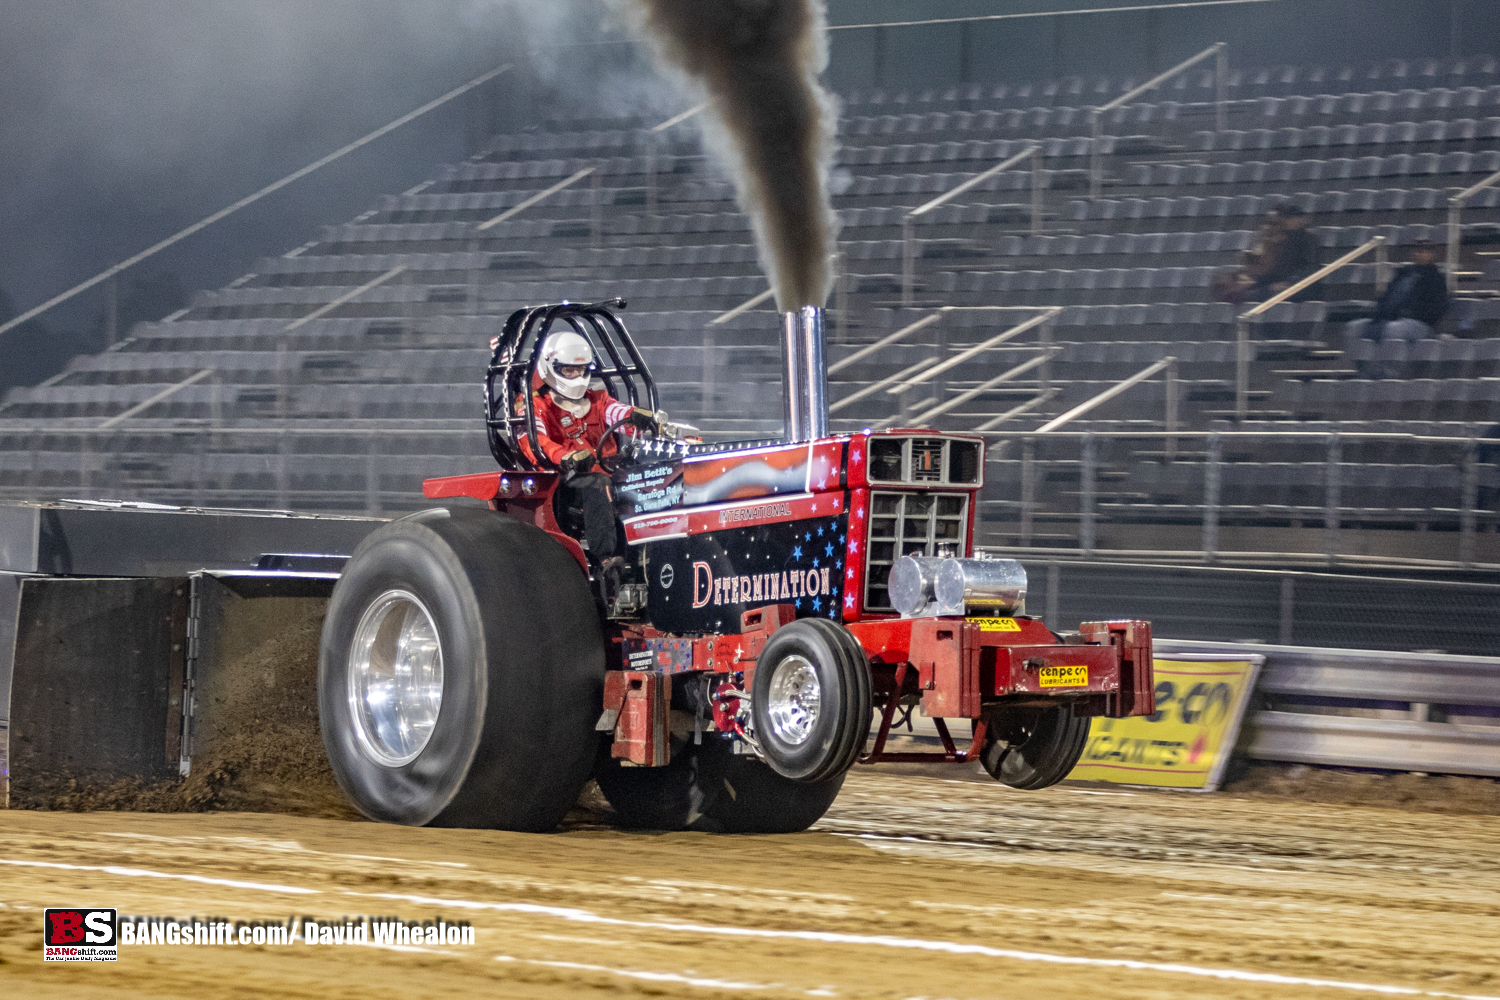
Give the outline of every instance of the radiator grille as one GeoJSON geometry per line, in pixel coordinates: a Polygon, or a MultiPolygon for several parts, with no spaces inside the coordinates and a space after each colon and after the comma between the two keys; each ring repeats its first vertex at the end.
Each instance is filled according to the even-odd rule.
{"type": "Polygon", "coordinates": [[[904,555],[936,556],[945,554],[962,555],[967,535],[968,494],[876,491],[870,495],[869,533],[866,544],[866,573],[865,608],[874,611],[892,611],[886,585],[890,569],[895,560],[904,555]]]}

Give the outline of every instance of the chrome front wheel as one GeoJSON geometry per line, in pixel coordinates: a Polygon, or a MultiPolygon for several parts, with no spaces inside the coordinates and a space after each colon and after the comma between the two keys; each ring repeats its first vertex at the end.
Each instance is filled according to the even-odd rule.
{"type": "Polygon", "coordinates": [[[808,659],[799,655],[790,655],[775,665],[769,689],[766,708],[772,730],[778,738],[790,745],[799,745],[806,742],[816,725],[821,705],[821,687],[816,669],[808,659]]]}
{"type": "Polygon", "coordinates": [[[844,626],[824,619],[806,618],[777,628],[758,655],[751,693],[751,713],[757,754],[780,776],[796,782],[819,783],[841,776],[857,759],[871,726],[872,698],[869,662],[857,639],[844,626]]]}

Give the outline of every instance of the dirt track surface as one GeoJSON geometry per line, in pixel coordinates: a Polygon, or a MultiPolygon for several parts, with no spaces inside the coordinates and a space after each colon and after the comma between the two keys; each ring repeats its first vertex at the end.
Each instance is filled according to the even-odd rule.
{"type": "Polygon", "coordinates": [[[0,812],[0,992],[9,997],[280,997],[479,996],[562,998],[613,992],[659,996],[1274,998],[1369,995],[1356,987],[1401,987],[1394,995],[1500,996],[1500,823],[1496,819],[1250,798],[1062,788],[1024,794],[990,783],[856,771],[829,815],[809,834],[779,837],[627,834],[580,817],[561,833],[544,836],[378,826],[366,823],[253,813],[184,814],[0,812]],[[115,965],[69,966],[41,962],[41,907],[113,905],[123,913],[251,919],[386,914],[408,919],[473,920],[477,944],[402,950],[345,946],[123,947],[115,965]]]}

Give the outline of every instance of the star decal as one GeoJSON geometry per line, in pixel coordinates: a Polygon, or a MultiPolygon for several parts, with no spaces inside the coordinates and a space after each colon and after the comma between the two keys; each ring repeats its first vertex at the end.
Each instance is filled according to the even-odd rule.
{"type": "Polygon", "coordinates": [[[847,568],[846,574],[846,578],[851,580],[854,579],[855,573],[854,567],[852,565],[847,568]]]}
{"type": "Polygon", "coordinates": [[[794,560],[799,560],[802,556],[802,550],[801,546],[794,546],[792,555],[794,560]]]}
{"type": "Polygon", "coordinates": [[[830,543],[825,546],[825,556],[831,557],[834,550],[834,546],[830,543]]]}
{"type": "Polygon", "coordinates": [[[815,501],[811,506],[812,512],[817,512],[818,508],[818,505],[815,501]]]}
{"type": "Polygon", "coordinates": [[[819,558],[813,558],[812,565],[815,569],[819,567],[819,558]]]}
{"type": "MultiPolygon", "coordinates": [[[[817,536],[822,537],[824,533],[824,530],[822,526],[817,527],[817,536]]],[[[813,508],[816,509],[816,507],[813,508]]]]}
{"type": "Polygon", "coordinates": [[[844,606],[851,609],[854,607],[855,601],[855,596],[851,593],[845,596],[844,602],[844,606]]]}
{"type": "Polygon", "coordinates": [[[859,541],[856,539],[850,539],[848,545],[850,554],[857,554],[859,551],[859,541]]]}
{"type": "Polygon", "coordinates": [[[812,601],[812,605],[814,610],[820,610],[822,605],[821,598],[814,598],[812,601]]]}

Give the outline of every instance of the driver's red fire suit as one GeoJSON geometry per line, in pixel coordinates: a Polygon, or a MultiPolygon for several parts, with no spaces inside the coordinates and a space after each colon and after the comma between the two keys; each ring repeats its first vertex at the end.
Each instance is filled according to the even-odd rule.
{"type": "MultiPolygon", "coordinates": [[[[597,458],[612,455],[618,450],[614,440],[603,441],[605,432],[612,424],[631,414],[632,407],[616,400],[603,390],[590,389],[585,395],[589,408],[583,416],[575,416],[558,403],[551,392],[538,391],[533,393],[534,430],[539,447],[554,465],[560,465],[564,458],[581,450],[588,450],[597,458]]],[[[535,459],[530,453],[529,443],[523,439],[522,446],[529,458],[535,459]]]]}
{"type": "MultiPolygon", "coordinates": [[[[538,446],[554,465],[562,467],[564,459],[581,451],[589,452],[596,460],[616,454],[618,447],[613,439],[604,439],[609,427],[633,413],[633,407],[616,400],[603,390],[588,390],[584,399],[589,408],[580,415],[576,415],[558,402],[549,388],[538,386],[533,391],[534,434],[538,446]]],[[[621,548],[620,528],[612,504],[610,478],[601,472],[582,470],[566,474],[559,488],[563,502],[583,514],[583,533],[590,557],[599,565],[611,560],[621,548]]],[[[529,442],[524,437],[520,444],[527,457],[535,461],[529,442]]],[[[621,427],[622,432],[634,433],[633,428],[621,427]]]]}

